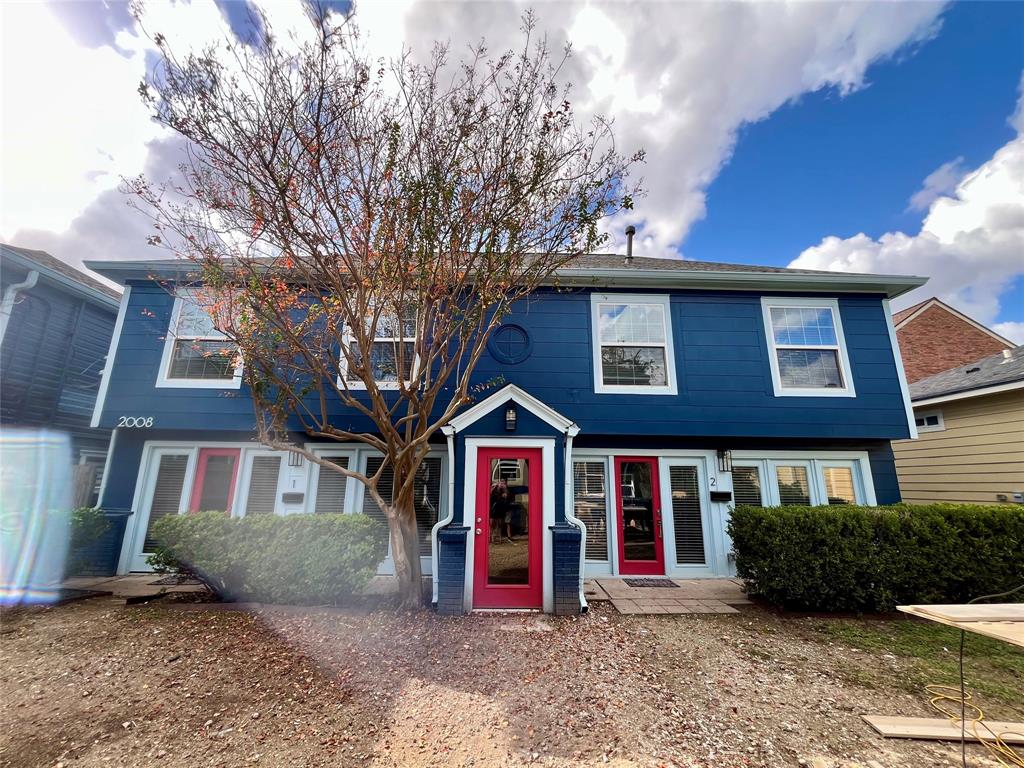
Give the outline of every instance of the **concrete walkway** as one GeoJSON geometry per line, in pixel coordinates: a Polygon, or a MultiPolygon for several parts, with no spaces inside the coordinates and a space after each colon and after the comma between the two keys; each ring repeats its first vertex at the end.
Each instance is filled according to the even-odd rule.
{"type": "MultiPolygon", "coordinates": [[[[585,591],[588,600],[610,600],[613,606],[622,614],[718,614],[739,613],[733,606],[751,603],[742,590],[742,582],[737,579],[669,579],[662,577],[656,579],[658,586],[631,586],[622,578],[605,578],[586,580],[585,591]]],[[[650,579],[650,577],[628,577],[639,579],[650,579]]]]}
{"type": "Polygon", "coordinates": [[[82,577],[67,579],[61,586],[68,588],[108,592],[117,598],[143,598],[158,595],[165,592],[204,592],[206,587],[198,584],[168,584],[162,585],[153,583],[165,578],[163,574],[151,573],[119,576],[95,577],[82,577]]]}

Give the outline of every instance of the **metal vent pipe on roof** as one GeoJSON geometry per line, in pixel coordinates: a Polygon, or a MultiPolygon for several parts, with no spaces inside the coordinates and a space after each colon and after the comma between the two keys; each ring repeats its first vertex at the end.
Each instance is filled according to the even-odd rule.
{"type": "Polygon", "coordinates": [[[631,225],[626,227],[625,232],[627,239],[625,263],[627,265],[631,265],[633,258],[633,238],[636,232],[635,226],[631,225]]]}

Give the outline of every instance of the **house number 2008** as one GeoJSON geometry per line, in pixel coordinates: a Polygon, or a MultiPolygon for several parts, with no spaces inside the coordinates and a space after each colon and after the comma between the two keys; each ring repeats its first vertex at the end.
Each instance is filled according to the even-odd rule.
{"type": "Polygon", "coordinates": [[[136,428],[145,428],[152,427],[154,422],[154,417],[130,416],[120,416],[118,422],[117,427],[136,428]]]}

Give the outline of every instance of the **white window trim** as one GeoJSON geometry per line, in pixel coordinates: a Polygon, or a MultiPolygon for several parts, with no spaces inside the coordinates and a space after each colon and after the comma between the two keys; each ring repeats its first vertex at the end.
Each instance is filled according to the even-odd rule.
{"type": "Polygon", "coordinates": [[[241,385],[243,365],[240,360],[232,379],[198,379],[170,378],[168,375],[175,343],[179,340],[220,340],[224,337],[178,336],[176,332],[182,306],[186,299],[195,294],[195,290],[179,289],[176,294],[170,319],[164,341],[164,346],[156,386],[158,388],[219,389],[239,389],[241,385]]]}
{"type": "Polygon", "coordinates": [[[273,515],[283,515],[288,513],[283,504],[281,498],[287,472],[288,453],[269,449],[253,448],[255,449],[243,449],[240,463],[238,483],[231,513],[231,517],[245,517],[247,513],[248,499],[254,461],[255,457],[277,457],[281,459],[278,469],[278,476],[274,504],[273,515]]]}
{"type": "Polygon", "coordinates": [[[919,433],[944,431],[946,429],[944,424],[943,411],[936,409],[931,410],[927,410],[914,413],[915,425],[919,433]],[[916,419],[921,418],[923,419],[930,416],[937,416],[938,420],[938,425],[916,425],[916,419]]]}
{"type": "Polygon", "coordinates": [[[588,576],[597,574],[606,567],[608,572],[599,575],[612,575],[611,567],[613,559],[613,552],[618,551],[613,548],[616,539],[615,524],[615,495],[611,487],[613,483],[613,456],[591,454],[585,451],[574,451],[571,458],[573,473],[572,483],[573,487],[573,495],[571,500],[575,512],[575,466],[576,462],[585,463],[599,463],[603,466],[605,485],[605,515],[606,547],[605,558],[601,560],[595,560],[585,556],[585,562],[588,576]]]}
{"type": "MultiPolygon", "coordinates": [[[[355,445],[350,448],[340,447],[325,447],[321,444],[308,443],[305,447],[321,457],[327,457],[344,455],[349,457],[349,466],[354,471],[365,474],[369,458],[383,456],[381,452],[365,446],[355,445]]],[[[427,458],[441,458],[441,472],[438,511],[438,521],[444,518],[443,511],[447,509],[449,492],[448,473],[452,471],[449,464],[447,451],[440,447],[429,450],[427,458]]],[[[350,477],[346,487],[344,514],[361,514],[366,493],[365,484],[350,477]]],[[[309,481],[305,512],[312,513],[315,509],[315,500],[318,487],[320,466],[312,461],[308,463],[317,468],[311,471],[312,475],[309,481]]],[[[395,570],[389,534],[386,556],[378,565],[377,574],[384,576],[394,575],[395,570]]],[[[433,560],[431,555],[420,555],[421,571],[426,575],[433,573],[433,560]]]]}
{"type": "MultiPolygon", "coordinates": [[[[240,448],[240,463],[235,482],[231,517],[244,517],[251,471],[251,456],[279,454],[282,458],[274,513],[280,515],[314,511],[319,465],[311,461],[304,461],[301,468],[288,467],[287,453],[274,451],[250,442],[169,440],[144,441],[131,508],[140,513],[131,515],[123,538],[117,573],[121,575],[131,572],[134,559],[138,558],[148,522],[148,513],[141,513],[149,504],[158,469],[157,458],[164,454],[186,455],[188,459],[178,513],[187,513],[195,481],[199,451],[204,448],[240,448]],[[294,476],[305,493],[304,502],[296,508],[282,503],[281,496],[286,490],[300,490],[299,486],[291,489],[288,482],[294,476]]],[[[351,465],[365,471],[366,457],[380,453],[360,443],[306,443],[304,447],[319,456],[349,455],[351,465]]],[[[437,447],[430,450],[427,456],[441,458],[440,496],[438,510],[439,520],[443,518],[443,510],[448,508],[450,492],[449,481],[451,469],[445,448],[437,447]]],[[[347,483],[344,514],[361,513],[364,485],[352,479],[347,483]]],[[[388,555],[378,566],[378,575],[393,575],[395,570],[389,543],[388,555]]],[[[421,567],[428,576],[433,570],[433,558],[429,555],[421,556],[421,567]]]]}
{"type": "Polygon", "coordinates": [[[677,395],[678,391],[675,366],[675,351],[672,329],[671,302],[669,295],[659,294],[624,294],[592,293],[591,298],[591,334],[595,392],[605,394],[677,395]],[[635,346],[660,347],[665,349],[667,384],[662,386],[611,385],[603,384],[600,331],[600,305],[605,303],[659,305],[663,307],[665,322],[665,344],[653,343],[633,343],[623,346],[635,346]]]}
{"type": "MultiPolygon", "coordinates": [[[[415,351],[416,338],[393,337],[374,337],[372,344],[389,342],[393,344],[410,343],[414,345],[413,358],[409,365],[413,378],[402,383],[408,388],[418,373],[419,355],[415,351]]],[[[363,380],[349,381],[346,378],[348,371],[348,360],[343,352],[339,356],[339,370],[338,385],[339,389],[360,390],[364,391],[368,388],[363,380]]],[[[399,381],[374,381],[378,390],[397,390],[401,387],[399,381]]],[[[343,335],[342,343],[346,348],[350,348],[354,340],[351,334],[351,329],[346,325],[343,335]]],[[[399,321],[397,324],[400,334],[403,326],[399,321]]],[[[417,326],[420,320],[417,315],[417,326]]]]}
{"type": "Polygon", "coordinates": [[[765,506],[780,506],[779,492],[775,466],[808,466],[811,506],[827,506],[827,496],[822,468],[839,466],[852,468],[857,505],[877,506],[869,455],[866,451],[733,451],[734,466],[746,466],[759,465],[762,482],[762,501],[765,506]]]}
{"type": "MultiPolygon", "coordinates": [[[[754,468],[757,473],[760,496],[760,506],[769,506],[769,497],[768,486],[769,482],[766,477],[767,469],[764,461],[750,460],[733,460],[733,467],[754,468]]],[[[734,486],[732,490],[733,495],[732,506],[736,505],[734,486]]]]}
{"type": "MultiPolygon", "coordinates": [[[[314,513],[316,508],[316,502],[319,489],[319,482],[321,473],[325,469],[320,465],[314,462],[310,462],[311,468],[311,475],[309,481],[305,509],[305,513],[314,513]]],[[[324,449],[316,448],[312,451],[320,458],[333,458],[344,457],[348,459],[347,467],[351,470],[356,467],[357,453],[356,449],[324,449]]],[[[354,509],[355,486],[363,486],[360,482],[350,477],[346,477],[345,494],[341,514],[351,514],[354,509]]]]}
{"type": "Polygon", "coordinates": [[[822,504],[820,491],[823,486],[823,482],[819,482],[816,478],[815,468],[811,460],[801,459],[782,459],[768,461],[768,486],[771,498],[771,506],[782,506],[780,485],[777,471],[778,467],[800,467],[806,470],[808,486],[808,506],[818,506],[822,504]]]}
{"type": "Polygon", "coordinates": [[[776,397],[790,396],[809,397],[856,397],[852,371],[849,360],[838,302],[836,299],[814,298],[762,297],[761,301],[764,326],[768,347],[774,393],[776,397]],[[838,352],[840,371],[844,384],[843,388],[786,388],[782,386],[777,354],[777,349],[830,349],[838,352]],[[837,345],[776,345],[771,318],[772,307],[794,307],[816,309],[829,309],[832,313],[837,339],[837,345]]]}

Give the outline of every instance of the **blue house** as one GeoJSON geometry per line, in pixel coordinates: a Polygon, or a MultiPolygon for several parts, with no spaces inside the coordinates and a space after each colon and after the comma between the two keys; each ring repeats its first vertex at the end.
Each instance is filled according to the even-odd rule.
{"type": "Polygon", "coordinates": [[[76,490],[75,504],[95,504],[111,432],[109,428],[90,425],[121,296],[118,291],[45,252],[0,243],[0,423],[6,428],[45,429],[68,437],[72,462],[82,470],[75,473],[85,481],[76,490]]]}
{"type": "MultiPolygon", "coordinates": [[[[733,504],[883,504],[901,500],[890,441],[912,437],[915,429],[888,301],[925,283],[924,278],[836,273],[673,260],[597,255],[580,258],[516,308],[495,333],[476,372],[479,382],[502,380],[444,427],[421,473],[416,503],[423,569],[432,576],[437,609],[455,613],[486,607],[526,607],[571,614],[584,608],[583,577],[641,575],[718,578],[733,573],[726,524],[733,504]]],[[[341,512],[382,516],[360,485],[291,454],[274,452],[253,442],[253,407],[231,356],[194,353],[219,351],[226,343],[184,289],[170,290],[189,264],[150,262],[91,262],[91,268],[125,286],[114,342],[92,424],[114,430],[101,504],[133,511],[123,542],[119,572],[145,570],[155,519],[198,509],[227,509],[233,515],[341,512]]],[[[383,460],[365,445],[318,442],[294,436],[321,457],[372,473],[383,460]]],[[[371,430],[370,422],[339,405],[335,418],[347,430],[371,430]]],[[[379,572],[390,573],[394,564],[385,559],[379,572]]]]}

